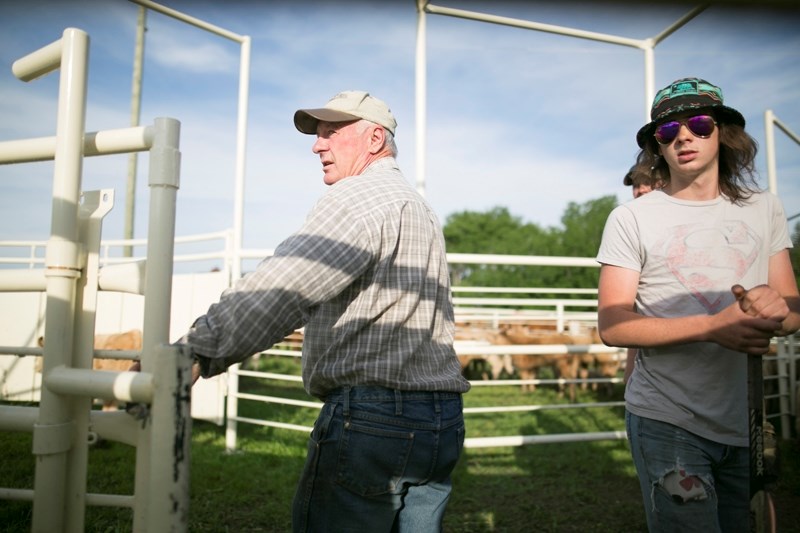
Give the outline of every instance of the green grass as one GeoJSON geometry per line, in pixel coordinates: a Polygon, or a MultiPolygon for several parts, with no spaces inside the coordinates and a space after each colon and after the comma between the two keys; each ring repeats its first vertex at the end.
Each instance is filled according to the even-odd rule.
{"type": "MultiPolygon", "coordinates": [[[[625,440],[471,449],[465,449],[453,476],[454,489],[445,519],[445,530],[458,533],[487,532],[642,532],[646,530],[638,484],[625,440]]],[[[236,453],[225,453],[225,428],[197,420],[193,427],[190,514],[189,530],[193,532],[282,532],[290,530],[290,507],[296,481],[304,463],[307,434],[301,432],[241,424],[236,453]]],[[[623,429],[623,410],[618,406],[577,410],[549,410],[504,414],[467,414],[467,436],[527,435],[618,430],[623,429]]],[[[123,444],[107,442],[91,449],[87,491],[130,494],[133,489],[134,449],[123,444]]],[[[781,477],[775,489],[781,532],[800,531],[800,450],[796,441],[782,441],[781,446],[781,477]]],[[[0,433],[0,485],[18,488],[32,488],[34,471],[30,433],[0,433]]],[[[518,387],[475,387],[465,397],[466,406],[566,403],[554,390],[543,387],[532,393],[522,393],[518,387]]],[[[313,425],[315,410],[247,401],[239,404],[242,417],[265,417],[293,424],[313,425]]],[[[132,530],[132,512],[128,509],[88,507],[86,522],[88,532],[123,532],[132,530]]],[[[0,532],[29,532],[31,524],[31,503],[0,500],[0,532]]],[[[309,399],[298,384],[267,383],[244,377],[241,382],[242,391],[309,399]]],[[[297,361],[265,359],[270,371],[297,371],[297,361]]],[[[580,391],[577,401],[585,402],[608,398],[589,391],[580,391]]],[[[621,387],[616,388],[611,399],[621,399],[621,387]]]]}

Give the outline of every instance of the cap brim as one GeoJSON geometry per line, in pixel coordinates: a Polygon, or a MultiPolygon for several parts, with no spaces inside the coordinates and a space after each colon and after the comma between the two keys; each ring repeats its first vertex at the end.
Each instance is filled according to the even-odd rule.
{"type": "Polygon", "coordinates": [[[325,108],[319,108],[315,109],[302,109],[295,112],[294,119],[294,123],[298,131],[307,134],[316,134],[317,128],[319,121],[332,122],[347,122],[359,120],[359,117],[341,111],[325,108]]]}

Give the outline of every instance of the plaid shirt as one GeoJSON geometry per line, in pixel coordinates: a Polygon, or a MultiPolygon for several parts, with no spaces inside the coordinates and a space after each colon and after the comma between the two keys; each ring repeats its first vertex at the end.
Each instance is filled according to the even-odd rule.
{"type": "Polygon", "coordinates": [[[344,385],[376,385],[403,390],[467,392],[470,384],[462,377],[453,346],[454,319],[443,236],[440,225],[427,203],[407,183],[393,158],[387,156],[371,164],[361,175],[346,178],[332,185],[311,212],[302,228],[279,245],[273,254],[230,289],[198,319],[182,341],[190,344],[205,377],[221,373],[229,366],[270,347],[297,328],[305,326],[302,365],[304,385],[310,394],[323,399],[330,391],[344,385]]]}

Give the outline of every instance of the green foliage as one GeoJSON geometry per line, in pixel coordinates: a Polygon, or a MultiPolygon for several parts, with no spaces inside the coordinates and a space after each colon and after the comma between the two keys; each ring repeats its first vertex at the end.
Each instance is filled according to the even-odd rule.
{"type": "Polygon", "coordinates": [[[572,257],[594,257],[597,253],[601,240],[604,227],[609,214],[617,205],[617,200],[615,196],[606,196],[580,204],[572,202],[569,203],[561,220],[564,230],[558,233],[560,240],[557,255],[572,257]]]}
{"type": "MultiPolygon", "coordinates": [[[[449,215],[443,228],[448,252],[514,255],[555,255],[554,247],[557,243],[550,230],[544,230],[535,224],[523,223],[520,218],[511,215],[505,207],[498,207],[484,213],[466,211],[449,215]]],[[[467,265],[453,264],[451,268],[453,283],[470,286],[490,286],[501,287],[529,285],[532,281],[531,274],[536,275],[529,267],[521,266],[491,265],[467,265]]]]}
{"type": "MultiPolygon", "coordinates": [[[[526,223],[503,207],[496,207],[484,213],[468,211],[454,213],[447,218],[443,227],[448,253],[471,253],[540,256],[594,257],[597,253],[606,219],[617,203],[616,196],[606,196],[583,204],[569,203],[561,220],[563,227],[542,228],[535,223],[526,223]]],[[[500,287],[551,287],[596,288],[599,272],[597,268],[575,268],[492,265],[467,265],[453,264],[451,268],[453,285],[500,287]]]]}
{"type": "MultiPolygon", "coordinates": [[[[617,205],[617,200],[615,196],[606,196],[598,199],[588,201],[584,204],[569,203],[561,220],[564,228],[559,234],[560,239],[558,255],[569,257],[595,257],[599,248],[605,223],[610,213],[617,205]]],[[[577,268],[561,269],[557,287],[575,287],[582,288],[597,287],[599,280],[599,269],[577,268]]]]}
{"type": "Polygon", "coordinates": [[[549,230],[543,230],[537,224],[523,223],[519,217],[512,216],[505,207],[497,207],[485,213],[466,211],[453,214],[448,217],[443,228],[448,250],[452,252],[474,253],[531,255],[556,255],[551,247],[556,243],[549,230]]]}

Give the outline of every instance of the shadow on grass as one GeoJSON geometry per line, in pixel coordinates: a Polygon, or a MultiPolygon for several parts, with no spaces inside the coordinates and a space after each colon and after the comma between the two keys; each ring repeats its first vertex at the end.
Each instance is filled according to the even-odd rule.
{"type": "MultiPolygon", "coordinates": [[[[453,477],[454,489],[445,519],[445,530],[463,532],[610,532],[647,532],[638,483],[625,439],[587,442],[538,444],[516,447],[466,448],[453,477]]],[[[467,415],[467,436],[506,435],[539,435],[620,430],[624,425],[622,408],[605,407],[574,410],[543,410],[501,415],[467,415]]],[[[476,388],[465,397],[465,404],[510,405],[568,403],[553,390],[543,387],[534,393],[520,395],[517,388],[488,391],[476,388]]],[[[577,402],[598,402],[598,393],[579,390],[577,402]]],[[[610,400],[620,399],[622,393],[619,389],[610,400]]]]}
{"type": "MultiPolygon", "coordinates": [[[[453,476],[454,488],[445,518],[445,531],[460,533],[491,532],[590,532],[637,533],[646,531],[641,497],[626,440],[465,449],[453,476]]],[[[290,530],[291,500],[306,456],[307,432],[240,424],[236,453],[225,451],[225,428],[195,420],[192,438],[189,532],[285,532],[290,530]]],[[[529,435],[619,430],[622,426],[623,408],[607,407],[579,410],[545,410],[502,414],[467,414],[467,436],[529,435]]],[[[135,449],[119,443],[108,443],[91,451],[87,486],[89,492],[132,493],[135,449]]],[[[782,441],[782,472],[775,491],[780,533],[800,532],[800,449],[796,441],[782,441]]],[[[33,487],[34,468],[31,434],[0,432],[0,485],[27,489],[33,487]]],[[[476,388],[464,397],[467,406],[565,403],[555,391],[544,388],[523,396],[518,387],[476,388]]],[[[241,402],[240,415],[311,426],[317,411],[257,402],[241,402]]],[[[86,532],[123,532],[132,530],[132,512],[128,509],[89,507],[86,514],[86,532]]],[[[25,533],[31,529],[31,503],[0,500],[0,531],[25,533]]],[[[309,400],[299,385],[281,384],[272,386],[243,382],[246,391],[309,400]]],[[[578,402],[597,401],[597,394],[580,391],[578,402]]],[[[617,389],[611,399],[619,399],[622,391],[617,389]]]]}
{"type": "Polygon", "coordinates": [[[530,531],[553,532],[637,532],[646,531],[637,480],[624,460],[628,453],[625,442],[610,442],[530,445],[522,448],[468,449],[454,475],[454,491],[445,521],[446,530],[464,532],[519,532],[530,531]]]}

